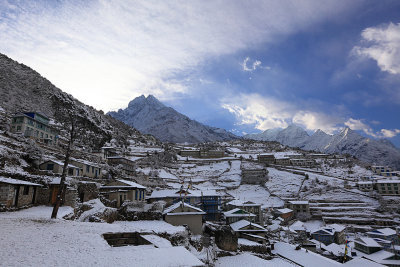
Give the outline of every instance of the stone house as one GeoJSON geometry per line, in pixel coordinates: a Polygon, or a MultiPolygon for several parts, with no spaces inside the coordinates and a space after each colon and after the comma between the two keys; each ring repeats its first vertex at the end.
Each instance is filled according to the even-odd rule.
{"type": "Polygon", "coordinates": [[[395,180],[384,179],[376,181],[376,184],[378,192],[383,195],[400,195],[400,189],[399,191],[400,184],[400,180],[395,180]]]}
{"type": "MultiPolygon", "coordinates": [[[[62,174],[63,170],[64,162],[56,160],[49,160],[44,162],[39,165],[39,169],[44,170],[51,171],[56,174],[62,174]]],[[[82,176],[82,169],[79,167],[72,164],[68,164],[68,168],[67,175],[69,176],[73,176],[77,177],[82,176]]]]}
{"type": "Polygon", "coordinates": [[[228,209],[241,208],[239,209],[245,210],[245,211],[256,215],[254,222],[257,223],[263,225],[263,214],[261,206],[261,204],[257,204],[251,201],[244,201],[238,200],[234,200],[226,204],[228,209]]]}
{"type": "Polygon", "coordinates": [[[376,174],[381,175],[382,172],[390,172],[393,170],[389,167],[385,166],[371,166],[372,173],[373,171],[376,174]]]}
{"type": "Polygon", "coordinates": [[[149,202],[153,202],[161,200],[165,201],[169,205],[174,204],[183,200],[186,203],[194,206],[199,207],[206,212],[204,219],[213,221],[215,220],[219,220],[220,216],[221,200],[221,195],[214,190],[206,190],[202,191],[198,190],[182,189],[177,190],[175,189],[168,189],[164,190],[154,190],[149,198],[149,202]]]}
{"type": "Polygon", "coordinates": [[[265,154],[261,154],[257,156],[257,159],[259,163],[270,164],[275,164],[275,158],[274,154],[270,154],[266,153],[265,154]]]}
{"type": "Polygon", "coordinates": [[[225,156],[225,152],[221,150],[181,150],[177,153],[181,156],[185,157],[204,158],[220,158],[225,156]]]}
{"type": "Polygon", "coordinates": [[[193,206],[184,202],[178,202],[164,210],[163,215],[165,221],[173,225],[187,225],[191,232],[197,235],[202,233],[203,217],[206,213],[199,208],[193,206]]]}
{"type": "Polygon", "coordinates": [[[100,187],[100,191],[102,195],[111,201],[115,201],[117,208],[121,206],[123,202],[128,201],[145,202],[145,193],[146,187],[132,181],[120,179],[109,183],[105,185],[100,187]]]}
{"type": "Polygon", "coordinates": [[[238,221],[245,219],[253,222],[256,217],[256,215],[239,208],[235,208],[231,210],[223,213],[226,221],[226,224],[231,224],[238,221]]]}
{"type": "Polygon", "coordinates": [[[315,160],[313,159],[297,159],[291,158],[290,161],[290,165],[298,167],[309,167],[307,168],[315,167],[317,164],[315,160]]]}
{"type": "Polygon", "coordinates": [[[78,159],[71,159],[70,162],[75,166],[79,167],[81,171],[81,176],[92,178],[102,178],[101,167],[97,164],[93,163],[89,161],[78,159]]]}
{"type": "Polygon", "coordinates": [[[283,156],[284,157],[280,157],[276,158],[275,163],[275,164],[280,165],[290,165],[291,163],[291,159],[289,157],[283,156]]]}
{"type": "Polygon", "coordinates": [[[7,208],[14,207],[20,207],[32,204],[35,204],[37,192],[37,188],[42,186],[42,185],[21,180],[13,179],[12,178],[0,177],[0,205],[7,208]]]}
{"type": "Polygon", "coordinates": [[[316,240],[321,242],[327,245],[332,244],[330,243],[343,244],[345,241],[345,227],[341,225],[336,224],[333,224],[322,227],[317,230],[313,232],[311,232],[311,237],[316,240]]]}
{"type": "Polygon", "coordinates": [[[358,189],[361,191],[367,192],[372,191],[373,191],[373,182],[371,181],[359,181],[361,182],[357,182],[358,189]]]}
{"type": "Polygon", "coordinates": [[[258,165],[260,164],[255,164],[251,162],[249,162],[243,161],[241,165],[241,184],[263,184],[268,181],[268,171],[265,167],[258,165]]]}
{"type": "Polygon", "coordinates": [[[53,145],[57,144],[58,137],[59,131],[53,127],[49,125],[50,119],[42,113],[34,112],[27,112],[18,114],[12,117],[11,126],[11,132],[24,135],[24,136],[49,145],[53,145]]]}
{"type": "Polygon", "coordinates": [[[288,222],[294,217],[294,213],[292,209],[286,208],[282,208],[284,209],[276,209],[275,212],[279,217],[283,219],[283,221],[287,223],[288,222]]]}
{"type": "Polygon", "coordinates": [[[296,201],[292,200],[294,201],[287,201],[289,202],[285,203],[285,207],[290,209],[293,210],[294,214],[294,216],[298,217],[303,216],[304,218],[308,218],[311,216],[310,209],[309,201],[304,201],[298,200],[296,201]]]}
{"type": "Polygon", "coordinates": [[[354,241],[354,248],[357,250],[367,254],[371,254],[376,252],[382,250],[382,246],[373,239],[372,238],[364,237],[359,237],[361,238],[356,238],[354,241]]]}
{"type": "Polygon", "coordinates": [[[131,176],[135,175],[135,169],[136,169],[134,161],[130,160],[130,159],[120,156],[111,156],[107,158],[107,162],[109,165],[116,166],[121,165],[122,167],[122,169],[125,175],[131,176]]]}
{"type": "Polygon", "coordinates": [[[255,223],[245,220],[241,220],[230,224],[230,226],[233,230],[234,231],[239,234],[240,237],[244,237],[248,236],[245,234],[253,235],[257,235],[262,237],[266,237],[266,232],[267,234],[268,230],[261,226],[255,223]]]}
{"type": "Polygon", "coordinates": [[[400,242],[398,233],[394,230],[390,228],[384,228],[380,229],[376,229],[372,231],[365,233],[371,238],[378,238],[392,242],[393,242],[394,245],[400,245],[400,242]]]}
{"type": "MultiPolygon", "coordinates": [[[[61,205],[65,205],[73,207],[75,207],[77,197],[78,197],[76,188],[70,185],[69,181],[65,181],[66,190],[64,190],[64,194],[60,197],[62,198],[61,205]]],[[[60,188],[60,182],[61,178],[56,177],[58,178],[52,179],[54,180],[49,183],[48,182],[49,189],[48,191],[49,195],[48,199],[47,204],[54,205],[56,201],[58,192],[60,188]]]]}

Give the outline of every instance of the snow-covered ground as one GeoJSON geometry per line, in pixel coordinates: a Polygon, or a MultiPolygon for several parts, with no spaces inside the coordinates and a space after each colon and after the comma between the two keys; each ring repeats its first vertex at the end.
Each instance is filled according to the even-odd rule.
{"type": "Polygon", "coordinates": [[[289,267],[298,266],[294,264],[281,258],[274,258],[271,260],[265,260],[253,255],[250,253],[244,253],[234,256],[230,256],[219,258],[215,265],[217,267],[237,267],[250,266],[255,267],[260,266],[286,267],[289,267]]]}
{"type": "MultiPolygon", "coordinates": [[[[197,258],[183,247],[168,247],[156,248],[152,245],[138,246],[112,247],[103,239],[102,234],[109,232],[122,232],[149,231],[174,233],[184,231],[184,227],[176,227],[161,221],[124,222],[111,224],[103,223],[93,223],[70,221],[60,219],[50,220],[51,207],[41,206],[15,212],[2,213],[0,217],[0,241],[1,245],[0,256],[2,266],[133,266],[194,266],[203,264],[197,258]]],[[[59,216],[71,212],[71,208],[61,206],[59,216]]]]}

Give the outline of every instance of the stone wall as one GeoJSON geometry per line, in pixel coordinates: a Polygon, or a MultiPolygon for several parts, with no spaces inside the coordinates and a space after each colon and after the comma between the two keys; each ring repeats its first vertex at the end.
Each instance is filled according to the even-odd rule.
{"type": "Polygon", "coordinates": [[[38,188],[37,189],[36,198],[35,203],[39,205],[49,205],[50,203],[50,196],[51,192],[49,188],[47,187],[40,187],[38,188]]]}
{"type": "Polygon", "coordinates": [[[265,169],[242,169],[242,175],[241,184],[265,184],[268,180],[268,171],[265,169]]]}
{"type": "Polygon", "coordinates": [[[88,183],[84,182],[86,183],[79,183],[78,186],[78,193],[80,202],[86,202],[90,200],[98,198],[99,192],[99,190],[96,184],[97,183],[88,183]]]}
{"type": "Polygon", "coordinates": [[[76,207],[76,205],[78,197],[78,191],[74,188],[68,187],[65,194],[65,198],[64,205],[67,206],[76,207]]]}
{"type": "Polygon", "coordinates": [[[0,205],[4,205],[6,207],[11,207],[13,203],[12,204],[13,200],[14,188],[12,185],[6,184],[0,184],[0,205]]]}

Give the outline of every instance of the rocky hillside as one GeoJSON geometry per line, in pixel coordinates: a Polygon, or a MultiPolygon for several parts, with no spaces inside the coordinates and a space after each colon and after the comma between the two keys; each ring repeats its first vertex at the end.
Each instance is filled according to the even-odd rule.
{"type": "Polygon", "coordinates": [[[309,136],[305,130],[298,126],[294,125],[290,125],[285,129],[271,129],[259,134],[246,135],[244,138],[257,140],[270,141],[277,141],[285,145],[292,147],[297,147],[306,150],[316,151],[326,153],[330,153],[349,154],[356,157],[361,160],[372,164],[383,165],[387,165],[400,170],[400,150],[393,145],[389,140],[376,140],[364,137],[349,128],[345,128],[339,133],[335,135],[329,135],[321,130],[317,130],[313,135],[309,136]]]}
{"type": "Polygon", "coordinates": [[[1,98],[0,108],[4,110],[9,115],[17,112],[32,111],[38,111],[42,112],[48,116],[54,118],[55,110],[61,104],[73,101],[73,108],[82,113],[91,123],[96,129],[92,129],[99,133],[99,141],[98,146],[112,138],[123,141],[128,136],[141,136],[139,132],[131,127],[93,108],[82,103],[68,94],[63,92],[52,84],[52,83],[32,69],[9,58],[6,55],[0,54],[0,100],[1,98]]]}
{"type": "Polygon", "coordinates": [[[166,106],[156,99],[154,96],[150,95],[147,98],[143,95],[131,101],[126,109],[121,109],[116,112],[109,112],[108,114],[121,121],[137,129],[143,133],[151,134],[162,141],[178,143],[182,143],[186,142],[191,143],[196,143],[214,141],[230,140],[238,137],[222,129],[209,127],[189,118],[170,107],[166,106]]]}

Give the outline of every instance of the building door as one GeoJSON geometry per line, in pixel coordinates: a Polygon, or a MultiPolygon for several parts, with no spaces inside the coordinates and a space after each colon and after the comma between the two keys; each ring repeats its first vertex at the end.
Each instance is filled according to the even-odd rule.
{"type": "Polygon", "coordinates": [[[13,206],[17,207],[18,205],[19,192],[20,186],[15,186],[14,189],[14,201],[13,206]]]}
{"type": "Polygon", "coordinates": [[[56,201],[57,197],[58,191],[59,186],[53,186],[52,194],[51,199],[51,204],[54,205],[56,201]]]}
{"type": "Polygon", "coordinates": [[[120,201],[118,207],[120,207],[122,205],[123,201],[123,199],[122,194],[118,195],[120,196],[120,201]]]}

